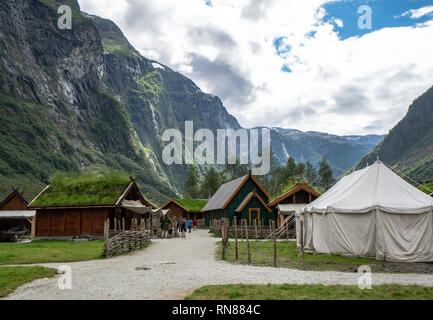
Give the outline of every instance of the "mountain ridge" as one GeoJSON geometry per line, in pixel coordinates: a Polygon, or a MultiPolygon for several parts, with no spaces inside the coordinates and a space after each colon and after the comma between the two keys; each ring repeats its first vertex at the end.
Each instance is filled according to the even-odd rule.
{"type": "MultiPolygon", "coordinates": [[[[241,129],[239,121],[227,111],[220,98],[203,92],[193,81],[157,61],[145,58],[131,45],[117,25],[109,20],[81,12],[77,0],[37,0],[33,1],[18,0],[0,2],[0,129],[0,196],[9,193],[9,185],[21,184],[28,198],[39,192],[57,170],[74,172],[107,169],[123,170],[135,175],[143,191],[151,200],[162,203],[169,197],[181,195],[187,172],[185,165],[165,165],[162,159],[162,133],[169,128],[184,130],[185,121],[192,120],[196,128],[223,129],[241,129]],[[71,5],[73,13],[73,30],[60,30],[57,26],[57,7],[63,4],[71,5]]],[[[341,149],[344,153],[353,152],[353,158],[366,151],[356,143],[320,136],[306,143],[305,137],[295,137],[273,130],[274,147],[280,154],[282,164],[286,155],[293,155],[297,161],[309,159],[316,163],[322,156],[331,155],[332,165],[339,170],[344,170],[352,160],[332,159],[332,155],[341,149]]],[[[202,173],[206,170],[206,166],[199,166],[202,173]]]]}

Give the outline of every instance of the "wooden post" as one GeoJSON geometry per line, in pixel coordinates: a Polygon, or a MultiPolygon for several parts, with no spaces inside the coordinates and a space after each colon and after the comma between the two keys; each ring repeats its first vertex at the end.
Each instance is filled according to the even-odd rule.
{"type": "Polygon", "coordinates": [[[221,242],[222,244],[222,260],[225,260],[225,249],[224,236],[225,238],[224,232],[224,228],[221,228],[221,232],[222,238],[221,242]]]}
{"type": "Polygon", "coordinates": [[[248,229],[248,225],[249,224],[245,223],[246,240],[247,244],[248,256],[248,264],[251,264],[251,257],[249,241],[248,229]]]}
{"type": "Polygon", "coordinates": [[[273,262],[275,269],[277,266],[277,250],[276,233],[276,226],[275,221],[272,221],[272,225],[273,243],[273,262]]]}
{"type": "Polygon", "coordinates": [[[237,218],[235,215],[234,220],[234,227],[235,243],[235,260],[238,261],[238,247],[237,230],[237,218]]]}
{"type": "Polygon", "coordinates": [[[258,230],[257,221],[257,217],[254,221],[255,233],[255,240],[258,241],[258,230]]]}
{"type": "Polygon", "coordinates": [[[122,232],[125,233],[125,220],[126,219],[122,218],[122,232]]]}
{"type": "Polygon", "coordinates": [[[240,222],[241,236],[241,242],[243,242],[243,219],[241,218],[240,222]]]}
{"type": "Polygon", "coordinates": [[[107,233],[108,235],[107,224],[107,220],[104,220],[104,241],[106,242],[108,238],[107,233]]]}
{"type": "Polygon", "coordinates": [[[304,235],[303,231],[304,231],[303,221],[301,219],[300,224],[300,246],[301,252],[303,263],[304,270],[306,270],[305,260],[304,255],[304,235]]]}

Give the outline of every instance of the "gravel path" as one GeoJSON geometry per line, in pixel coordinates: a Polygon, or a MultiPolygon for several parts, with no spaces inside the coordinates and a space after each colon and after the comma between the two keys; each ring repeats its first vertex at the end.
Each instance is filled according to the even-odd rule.
{"type": "MultiPolygon", "coordinates": [[[[57,268],[61,265],[69,265],[72,269],[72,290],[61,290],[57,288],[58,276],[48,279],[40,279],[20,287],[17,291],[10,295],[5,299],[180,299],[203,285],[237,283],[255,284],[278,283],[303,284],[334,284],[357,285],[357,273],[303,271],[278,268],[237,265],[214,260],[215,243],[219,239],[212,238],[207,231],[200,230],[187,235],[186,239],[153,240],[152,245],[146,249],[112,259],[58,264],[60,263],[41,264],[44,266],[57,268]]],[[[386,283],[413,284],[433,286],[433,276],[421,274],[373,274],[372,279],[374,285],[386,283]]]]}

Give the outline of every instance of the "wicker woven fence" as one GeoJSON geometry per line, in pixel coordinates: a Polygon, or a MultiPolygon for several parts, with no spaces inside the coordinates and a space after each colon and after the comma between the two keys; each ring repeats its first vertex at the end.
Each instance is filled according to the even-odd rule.
{"type": "Polygon", "coordinates": [[[104,242],[104,250],[103,255],[106,257],[110,257],[119,255],[144,248],[149,244],[150,240],[150,235],[149,230],[144,229],[139,227],[133,223],[130,230],[125,230],[123,227],[119,230],[109,230],[109,223],[108,219],[105,223],[104,242]]]}

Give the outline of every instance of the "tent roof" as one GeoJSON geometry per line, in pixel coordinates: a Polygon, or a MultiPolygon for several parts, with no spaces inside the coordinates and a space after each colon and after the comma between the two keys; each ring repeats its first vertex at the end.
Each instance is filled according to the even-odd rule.
{"type": "Polygon", "coordinates": [[[282,214],[291,214],[301,210],[305,208],[307,204],[278,204],[277,206],[282,214]]]}
{"type": "Polygon", "coordinates": [[[35,217],[36,211],[34,210],[14,210],[12,211],[0,211],[0,219],[12,219],[27,218],[31,218],[35,217]]]}
{"type": "Polygon", "coordinates": [[[413,214],[422,213],[433,209],[433,198],[422,192],[405,181],[396,174],[379,160],[372,165],[360,170],[354,172],[344,177],[330,189],[320,197],[305,207],[305,211],[309,212],[324,213],[330,212],[341,213],[362,213],[377,209],[390,213],[413,214]]]}

